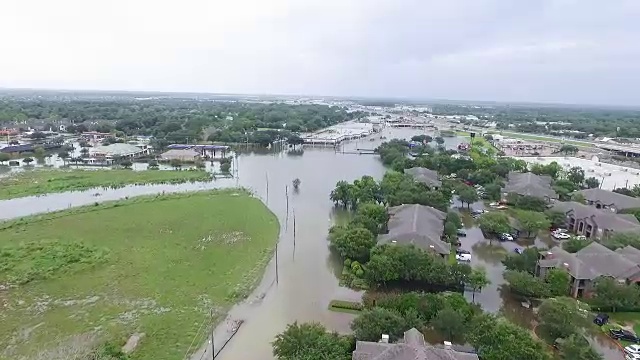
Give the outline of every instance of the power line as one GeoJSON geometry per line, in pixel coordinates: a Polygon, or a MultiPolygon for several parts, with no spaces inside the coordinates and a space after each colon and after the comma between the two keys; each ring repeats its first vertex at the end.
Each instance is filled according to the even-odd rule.
{"type": "Polygon", "coordinates": [[[186,358],[187,357],[197,338],[201,332],[204,325],[207,319],[205,317],[202,322],[194,336],[190,345],[185,354],[184,358],[186,358]]]}

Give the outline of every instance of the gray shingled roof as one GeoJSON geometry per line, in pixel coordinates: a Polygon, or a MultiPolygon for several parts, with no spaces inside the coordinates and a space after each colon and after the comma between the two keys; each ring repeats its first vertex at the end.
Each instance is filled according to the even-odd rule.
{"type": "Polygon", "coordinates": [[[452,350],[448,350],[427,345],[422,334],[417,329],[413,328],[404,333],[404,342],[395,344],[379,343],[357,341],[355,350],[352,355],[352,360],[478,360],[478,356],[474,354],[459,352],[452,350]]]}
{"type": "Polygon", "coordinates": [[[446,218],[446,213],[428,206],[413,204],[405,204],[398,206],[389,208],[388,210],[390,217],[388,224],[389,234],[379,235],[378,244],[394,243],[407,245],[412,244],[423,249],[428,250],[432,249],[441,254],[449,254],[451,250],[451,245],[441,240],[444,228],[444,221],[446,218]]]}
{"type": "Polygon", "coordinates": [[[627,247],[617,249],[615,252],[625,257],[631,261],[637,264],[640,264],[640,250],[633,247],[629,245],[625,246],[627,247]]]}
{"type": "Polygon", "coordinates": [[[542,252],[547,258],[538,262],[541,267],[566,268],[573,277],[577,279],[588,279],[592,280],[600,276],[609,276],[620,279],[624,279],[635,274],[640,273],[640,265],[619,253],[611,250],[596,242],[593,242],[573,255],[569,253],[557,246],[547,251],[542,252]]]}
{"type": "Polygon", "coordinates": [[[619,210],[623,209],[640,208],[640,199],[621,194],[614,192],[596,188],[593,189],[587,189],[579,191],[585,198],[587,200],[593,202],[599,202],[607,206],[613,206],[619,210]]]}
{"type": "Polygon", "coordinates": [[[438,177],[438,173],[433,170],[421,167],[412,167],[414,168],[405,169],[404,173],[412,176],[416,181],[421,182],[425,184],[430,187],[440,187],[442,184],[438,177]]]}
{"type": "Polygon", "coordinates": [[[521,195],[543,198],[547,197],[548,198],[555,199],[558,197],[556,192],[551,188],[552,178],[548,176],[542,176],[531,173],[510,172],[508,176],[508,181],[504,188],[504,192],[509,193],[515,193],[521,195]]]}
{"type": "Polygon", "coordinates": [[[591,218],[598,228],[611,230],[621,232],[640,232],[640,223],[635,216],[628,214],[619,214],[603,209],[598,209],[592,206],[585,205],[577,202],[559,202],[554,205],[553,209],[567,213],[573,211],[575,219],[591,218]]]}

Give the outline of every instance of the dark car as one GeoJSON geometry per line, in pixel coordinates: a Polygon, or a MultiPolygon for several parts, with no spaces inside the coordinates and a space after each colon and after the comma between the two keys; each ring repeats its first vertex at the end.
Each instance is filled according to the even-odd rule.
{"type": "Polygon", "coordinates": [[[630,331],[623,329],[611,329],[609,330],[609,334],[613,339],[620,340],[624,340],[637,343],[640,343],[640,339],[637,335],[630,331]]]}
{"type": "Polygon", "coordinates": [[[599,326],[602,326],[608,323],[609,317],[608,315],[603,313],[600,313],[594,318],[593,323],[599,326]]]}
{"type": "Polygon", "coordinates": [[[463,229],[458,229],[457,232],[457,236],[462,237],[466,237],[466,235],[467,235],[465,230],[463,229]]]}
{"type": "Polygon", "coordinates": [[[520,248],[516,248],[515,247],[514,252],[518,254],[522,254],[523,252],[524,251],[520,248]]]}

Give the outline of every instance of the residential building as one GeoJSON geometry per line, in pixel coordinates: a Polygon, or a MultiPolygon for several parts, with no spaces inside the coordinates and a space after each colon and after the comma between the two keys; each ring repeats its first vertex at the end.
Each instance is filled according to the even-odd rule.
{"type": "Polygon", "coordinates": [[[424,335],[414,328],[412,328],[404,333],[403,341],[396,343],[389,343],[387,335],[382,335],[380,342],[371,342],[357,341],[355,350],[352,354],[352,360],[479,360],[478,355],[472,353],[457,351],[453,349],[451,343],[445,342],[444,348],[440,348],[429,345],[425,342],[424,335]]]}
{"type": "Polygon", "coordinates": [[[508,175],[508,180],[503,190],[505,194],[513,193],[524,196],[530,196],[544,199],[548,201],[552,199],[557,199],[558,197],[557,193],[551,188],[552,179],[550,176],[542,175],[537,175],[529,172],[525,173],[515,172],[510,172],[508,175]]]}
{"type": "Polygon", "coordinates": [[[109,133],[104,133],[92,131],[88,132],[85,132],[81,135],[84,140],[89,141],[96,142],[104,139],[108,137],[112,137],[113,135],[109,133]]]}
{"type": "Polygon", "coordinates": [[[414,245],[422,249],[435,252],[443,256],[448,256],[451,251],[451,244],[441,240],[444,229],[444,222],[446,218],[446,213],[428,206],[413,204],[404,204],[399,206],[391,207],[388,210],[390,217],[388,224],[388,233],[378,236],[378,244],[393,244],[414,245]]]}
{"type": "Polygon", "coordinates": [[[428,187],[436,189],[442,186],[442,184],[438,177],[438,173],[435,171],[427,168],[419,167],[412,167],[414,168],[405,169],[403,173],[411,175],[416,181],[426,184],[428,187]]]}
{"type": "Polygon", "coordinates": [[[581,297],[589,294],[592,290],[594,280],[602,276],[610,277],[622,283],[640,283],[640,259],[640,250],[625,248],[613,251],[596,242],[592,243],[575,253],[570,253],[557,246],[551,249],[540,252],[540,257],[536,269],[536,276],[545,277],[550,268],[565,269],[571,277],[570,289],[570,295],[574,297],[581,297]]]}
{"type": "Polygon", "coordinates": [[[554,210],[566,213],[566,228],[575,233],[590,238],[600,239],[608,236],[615,232],[636,232],[640,233],[640,223],[634,215],[628,214],[620,214],[575,202],[559,202],[553,205],[554,210]]]}
{"type": "Polygon", "coordinates": [[[587,189],[579,191],[584,197],[588,205],[591,205],[599,209],[607,209],[613,212],[619,212],[626,209],[640,208],[640,198],[636,198],[611,191],[595,188],[593,189],[587,189]]]}
{"type": "Polygon", "coordinates": [[[171,149],[161,154],[160,157],[163,160],[169,161],[172,160],[179,160],[185,162],[193,162],[201,157],[200,153],[192,149],[171,149]]]}

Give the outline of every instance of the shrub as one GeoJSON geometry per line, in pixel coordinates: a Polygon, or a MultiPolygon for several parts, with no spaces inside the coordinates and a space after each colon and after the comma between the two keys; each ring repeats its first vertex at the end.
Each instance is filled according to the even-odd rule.
{"type": "Polygon", "coordinates": [[[331,300],[329,307],[332,308],[344,309],[349,310],[360,311],[364,309],[364,305],[362,303],[358,302],[339,300],[331,300]]]}

